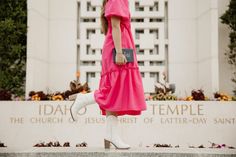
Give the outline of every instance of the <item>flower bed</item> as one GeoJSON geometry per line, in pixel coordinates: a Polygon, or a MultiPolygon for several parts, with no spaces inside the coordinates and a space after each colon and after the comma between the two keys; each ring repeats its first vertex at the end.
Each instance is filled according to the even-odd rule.
{"type": "MultiPolygon", "coordinates": [[[[175,86],[176,85],[167,83],[163,84],[159,82],[155,84],[155,93],[151,93],[145,94],[145,100],[158,100],[167,101],[165,100],[171,101],[169,100],[176,101],[236,101],[236,96],[232,96],[224,92],[217,91],[211,96],[207,96],[205,95],[203,90],[201,89],[193,89],[190,94],[189,94],[185,97],[179,97],[176,95],[174,95],[175,90],[175,86]]],[[[21,101],[25,100],[30,101],[36,101],[45,100],[56,101],[69,100],[69,96],[79,93],[89,93],[90,91],[90,87],[89,87],[87,82],[86,81],[83,85],[79,82],[74,80],[70,82],[70,89],[63,92],[50,92],[49,89],[47,93],[46,93],[42,91],[30,91],[27,98],[21,97],[16,97],[8,91],[6,90],[0,90],[0,100],[8,100],[21,101]]]]}

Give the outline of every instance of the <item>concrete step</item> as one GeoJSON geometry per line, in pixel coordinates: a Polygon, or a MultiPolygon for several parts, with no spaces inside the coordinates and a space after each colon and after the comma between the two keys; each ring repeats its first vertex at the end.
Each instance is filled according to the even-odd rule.
{"type": "Polygon", "coordinates": [[[79,157],[134,157],[236,157],[236,150],[234,149],[228,149],[224,148],[220,149],[214,148],[215,149],[209,148],[132,148],[128,150],[118,150],[114,148],[108,149],[110,150],[106,150],[103,148],[89,148],[84,147],[70,148],[72,147],[64,148],[55,147],[53,148],[33,148],[30,150],[19,151],[11,149],[5,148],[0,148],[0,157],[79,157]]]}

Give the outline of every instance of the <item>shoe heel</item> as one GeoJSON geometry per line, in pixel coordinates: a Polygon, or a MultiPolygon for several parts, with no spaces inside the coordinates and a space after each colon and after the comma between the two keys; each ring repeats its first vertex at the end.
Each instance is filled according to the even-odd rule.
{"type": "Polygon", "coordinates": [[[104,138],[104,143],[105,149],[110,149],[110,141],[109,141],[105,139],[104,138]]]}

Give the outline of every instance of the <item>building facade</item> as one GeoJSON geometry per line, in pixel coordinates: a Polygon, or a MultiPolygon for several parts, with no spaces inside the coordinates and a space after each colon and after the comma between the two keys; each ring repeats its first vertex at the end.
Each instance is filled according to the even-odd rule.
{"type": "MultiPolygon", "coordinates": [[[[230,83],[230,78],[224,76],[224,71],[229,75],[231,71],[228,67],[221,54],[223,49],[218,43],[227,43],[225,35],[219,27],[220,24],[218,18],[226,8],[228,1],[218,0],[145,0],[129,0],[132,21],[131,27],[134,38],[137,51],[137,56],[143,81],[145,93],[154,92],[154,85],[157,81],[164,82],[162,73],[166,71],[168,82],[176,84],[176,95],[181,96],[189,95],[191,90],[202,88],[210,97],[216,90],[222,90],[231,93],[232,88],[230,83]],[[224,34],[224,38],[220,37],[224,34]]],[[[26,96],[30,90],[56,91],[63,91],[69,88],[69,82],[76,79],[76,73],[80,71],[80,77],[79,79],[82,84],[87,81],[92,90],[98,88],[101,69],[101,51],[104,40],[104,36],[101,32],[100,23],[100,9],[103,1],[93,0],[28,0],[28,27],[27,62],[26,96]]]]}

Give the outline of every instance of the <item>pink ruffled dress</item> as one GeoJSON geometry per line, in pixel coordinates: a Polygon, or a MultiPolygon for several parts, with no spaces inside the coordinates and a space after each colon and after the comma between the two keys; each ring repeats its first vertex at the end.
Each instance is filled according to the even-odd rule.
{"type": "Polygon", "coordinates": [[[144,95],[144,91],[142,82],[142,78],[139,69],[137,61],[136,52],[134,41],[132,35],[130,22],[131,22],[130,14],[129,9],[129,4],[128,0],[109,0],[105,6],[105,16],[108,21],[108,31],[106,35],[102,51],[102,68],[100,81],[99,88],[94,91],[95,100],[99,106],[102,112],[102,115],[106,115],[106,110],[116,112],[118,116],[123,115],[140,115],[142,110],[146,110],[146,103],[144,95]],[[115,48],[112,36],[111,16],[119,16],[121,20],[120,26],[121,30],[122,48],[134,48],[134,62],[130,62],[123,65],[118,65],[113,62],[112,53],[112,49],[115,48]]]}

